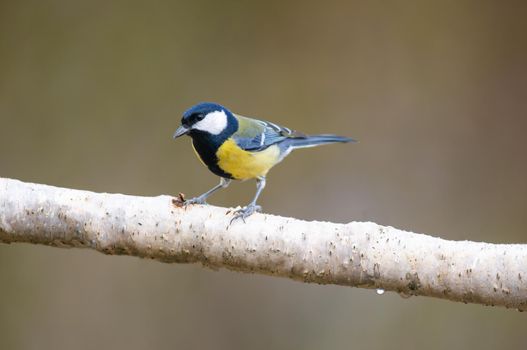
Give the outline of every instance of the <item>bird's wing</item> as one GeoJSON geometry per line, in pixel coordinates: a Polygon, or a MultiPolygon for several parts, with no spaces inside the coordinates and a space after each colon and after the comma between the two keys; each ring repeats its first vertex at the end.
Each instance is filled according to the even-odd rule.
{"type": "Polygon", "coordinates": [[[269,122],[245,117],[239,115],[235,115],[238,120],[239,126],[238,130],[232,137],[240,148],[250,151],[255,151],[262,150],[274,144],[282,141],[288,138],[300,138],[305,137],[305,135],[282,126],[269,122]]]}

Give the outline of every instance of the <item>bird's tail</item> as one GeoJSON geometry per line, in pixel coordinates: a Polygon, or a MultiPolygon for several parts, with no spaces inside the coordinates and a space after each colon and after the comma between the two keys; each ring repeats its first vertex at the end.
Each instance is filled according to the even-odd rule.
{"type": "Polygon", "coordinates": [[[305,137],[291,138],[287,140],[292,148],[304,148],[313,147],[321,145],[340,142],[341,143],[354,142],[358,142],[351,138],[334,135],[328,134],[323,134],[319,135],[306,135],[305,137]]]}

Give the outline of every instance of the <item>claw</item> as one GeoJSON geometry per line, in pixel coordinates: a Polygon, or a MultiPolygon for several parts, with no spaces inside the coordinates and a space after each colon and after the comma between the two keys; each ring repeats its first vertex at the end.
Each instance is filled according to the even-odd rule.
{"type": "Polygon", "coordinates": [[[261,212],[262,209],[261,206],[253,204],[249,204],[249,205],[243,208],[234,211],[234,217],[231,219],[230,224],[231,224],[236,220],[241,218],[242,219],[244,223],[246,223],[245,219],[251,215],[256,212],[261,212]]]}
{"type": "Polygon", "coordinates": [[[183,204],[185,206],[194,204],[207,205],[206,199],[200,196],[199,197],[195,197],[184,201],[183,204]]]}

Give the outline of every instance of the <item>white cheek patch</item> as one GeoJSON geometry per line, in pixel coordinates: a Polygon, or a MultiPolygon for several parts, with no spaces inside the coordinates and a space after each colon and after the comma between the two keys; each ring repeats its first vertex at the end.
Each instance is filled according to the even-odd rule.
{"type": "Polygon", "coordinates": [[[200,121],[193,125],[193,128],[196,129],[207,132],[211,134],[216,135],[220,134],[227,126],[227,116],[224,111],[215,111],[206,115],[203,120],[200,121]]]}

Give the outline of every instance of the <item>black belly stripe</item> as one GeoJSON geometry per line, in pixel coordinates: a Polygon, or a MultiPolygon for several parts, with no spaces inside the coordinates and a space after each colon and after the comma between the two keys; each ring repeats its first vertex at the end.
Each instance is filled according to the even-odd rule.
{"type": "Polygon", "coordinates": [[[195,149],[202,161],[206,164],[210,171],[218,176],[231,179],[234,179],[232,175],[222,170],[218,165],[218,160],[216,154],[219,145],[218,145],[210,140],[204,140],[200,138],[193,138],[192,142],[195,149]]]}

